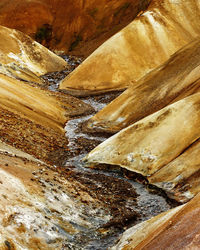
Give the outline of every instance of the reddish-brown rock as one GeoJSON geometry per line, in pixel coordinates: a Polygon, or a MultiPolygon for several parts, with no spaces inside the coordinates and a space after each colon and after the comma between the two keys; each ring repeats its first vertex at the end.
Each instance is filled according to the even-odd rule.
{"type": "Polygon", "coordinates": [[[181,206],[155,217],[148,221],[142,223],[126,231],[120,241],[112,250],[118,250],[122,249],[127,250],[148,250],[157,249],[164,250],[168,249],[179,250],[181,249],[194,250],[200,249],[200,194],[198,194],[192,201],[185,205],[181,206]]]}
{"type": "Polygon", "coordinates": [[[41,42],[53,49],[62,50],[66,51],[75,49],[81,41],[85,42],[98,37],[102,34],[104,34],[101,38],[94,41],[87,50],[89,51],[94,49],[128,23],[143,9],[147,7],[149,0],[109,0],[84,0],[36,0],[26,1],[16,0],[12,1],[6,0],[1,0],[0,7],[0,24],[9,27],[18,29],[23,32],[36,38],[41,42]]]}

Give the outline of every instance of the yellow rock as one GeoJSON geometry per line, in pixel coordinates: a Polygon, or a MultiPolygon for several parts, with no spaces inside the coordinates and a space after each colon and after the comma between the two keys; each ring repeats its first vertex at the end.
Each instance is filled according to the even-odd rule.
{"type": "Polygon", "coordinates": [[[62,70],[67,67],[67,63],[61,58],[57,56],[43,46],[36,42],[26,35],[16,30],[5,28],[7,27],[0,26],[0,72],[20,79],[41,83],[39,76],[49,72],[58,71],[62,70]]]}
{"type": "Polygon", "coordinates": [[[169,211],[161,214],[147,221],[137,225],[127,230],[122,236],[119,242],[116,246],[112,247],[111,250],[139,250],[143,249],[147,250],[158,249],[164,250],[165,249],[199,249],[200,246],[199,241],[200,205],[200,193],[195,198],[185,205],[180,206],[169,211]]]}
{"type": "Polygon", "coordinates": [[[93,131],[104,131],[113,133],[118,131],[161,109],[169,104],[174,102],[199,91],[200,85],[200,39],[195,39],[195,40],[177,52],[165,63],[154,70],[138,81],[138,86],[129,88],[122,94],[88,121],[86,128],[93,131]]]}
{"type": "Polygon", "coordinates": [[[147,10],[136,18],[133,22],[106,42],[100,47],[90,56],[73,72],[61,83],[60,88],[65,89],[71,93],[77,95],[82,95],[105,92],[115,90],[123,89],[132,84],[136,85],[138,80],[153,69],[165,62],[169,57],[179,49],[191,41],[196,37],[200,35],[200,7],[198,1],[194,0],[183,1],[179,0],[174,1],[170,0],[153,0],[147,10]]]}
{"type": "Polygon", "coordinates": [[[38,86],[31,85],[22,81],[14,79],[0,73],[0,137],[3,142],[17,149],[19,149],[44,161],[54,163],[59,162],[68,150],[67,146],[68,142],[66,137],[64,128],[65,124],[70,118],[71,116],[78,115],[91,111],[91,107],[76,98],[60,93],[53,92],[43,89],[38,86]]]}
{"type": "Polygon", "coordinates": [[[50,127],[56,130],[61,131],[63,130],[64,125],[69,118],[71,111],[73,114],[73,105],[77,106],[76,108],[78,109],[78,104],[80,104],[80,110],[89,106],[80,101],[75,98],[71,98],[70,96],[56,93],[36,87],[30,85],[21,81],[11,78],[0,73],[0,106],[9,110],[13,112],[22,117],[27,118],[31,120],[36,123],[40,124],[44,126],[50,127]],[[73,104],[71,101],[78,102],[73,104]]]}
{"type": "MultiPolygon", "coordinates": [[[[168,106],[153,114],[124,129],[98,146],[86,156],[85,161],[90,165],[94,165],[100,163],[115,165],[118,165],[129,170],[142,174],[144,176],[149,177],[154,176],[152,183],[163,182],[158,185],[163,188],[169,181],[170,179],[170,172],[167,176],[168,170],[165,171],[165,167],[169,169],[173,168],[173,161],[171,168],[168,166],[164,166],[176,158],[187,148],[200,137],[200,132],[199,128],[200,124],[200,108],[199,104],[200,100],[200,93],[197,93],[168,106]],[[156,181],[158,171],[166,173],[156,181]]],[[[199,178],[197,173],[192,181],[190,182],[191,186],[186,185],[187,188],[180,193],[181,187],[176,189],[176,183],[172,182],[171,187],[168,191],[172,193],[175,192],[174,198],[178,200],[188,200],[199,191],[199,178]]],[[[178,184],[184,183],[184,179],[189,178],[194,173],[199,172],[198,158],[189,163],[189,166],[185,160],[185,165],[179,164],[175,161],[175,166],[172,176],[184,176],[177,179],[178,184]],[[191,168],[185,172],[186,165],[191,168]],[[197,166],[193,166],[195,160],[195,163],[197,160],[197,166]]],[[[179,159],[185,159],[189,155],[188,162],[194,155],[198,155],[198,146],[196,151],[187,152],[179,159]]]]}

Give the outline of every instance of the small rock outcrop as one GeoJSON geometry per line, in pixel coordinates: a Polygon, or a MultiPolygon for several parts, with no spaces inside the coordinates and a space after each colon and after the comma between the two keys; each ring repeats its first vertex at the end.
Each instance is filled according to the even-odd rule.
{"type": "Polygon", "coordinates": [[[19,79],[35,82],[41,84],[42,82],[39,76],[50,72],[63,70],[67,67],[67,63],[61,58],[56,55],[43,46],[36,42],[26,35],[16,30],[11,29],[1,26],[0,27],[0,72],[19,79]]]}

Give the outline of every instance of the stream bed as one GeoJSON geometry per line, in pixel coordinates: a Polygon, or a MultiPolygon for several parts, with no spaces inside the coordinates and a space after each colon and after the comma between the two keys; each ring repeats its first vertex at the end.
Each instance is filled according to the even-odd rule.
{"type": "MultiPolygon", "coordinates": [[[[94,110],[92,113],[84,116],[73,117],[65,126],[66,134],[68,141],[69,153],[63,166],[56,166],[65,178],[72,183],[76,183],[74,199],[79,201],[75,211],[73,207],[67,210],[66,215],[68,221],[77,231],[73,235],[63,232],[67,238],[63,244],[63,249],[107,249],[115,243],[122,232],[132,226],[140,222],[150,218],[177,205],[176,202],[169,200],[165,194],[160,190],[149,185],[145,179],[141,176],[116,167],[108,166],[103,166],[97,169],[86,168],[82,161],[85,155],[102,142],[107,139],[110,135],[106,134],[89,134],[83,131],[82,126],[86,121],[120,94],[120,92],[108,93],[101,95],[81,98],[82,101],[92,106],[94,110]],[[86,193],[91,197],[93,201],[82,198],[82,192],[86,193]],[[81,220],[85,220],[84,224],[81,220]]],[[[66,55],[62,57],[70,64],[70,69],[45,75],[43,78],[51,91],[58,91],[59,82],[65,77],[82,62],[81,58],[66,55]]]]}

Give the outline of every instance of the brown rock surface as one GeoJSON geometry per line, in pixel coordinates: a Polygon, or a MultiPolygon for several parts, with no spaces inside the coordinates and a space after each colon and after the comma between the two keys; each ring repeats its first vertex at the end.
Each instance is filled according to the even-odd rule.
{"type": "Polygon", "coordinates": [[[8,0],[1,0],[0,7],[0,24],[11,28],[15,28],[27,34],[53,49],[68,51],[77,48],[82,40],[81,48],[90,41],[89,46],[86,45],[85,49],[81,51],[87,54],[94,50],[103,42],[131,21],[139,12],[147,7],[149,0],[109,0],[111,1],[103,0],[51,0],[27,0],[23,1],[19,0],[14,0],[11,2],[8,0]]]}
{"type": "Polygon", "coordinates": [[[0,107],[1,111],[0,120],[0,136],[2,141],[14,147],[33,155],[37,158],[50,162],[56,162],[61,161],[64,154],[68,151],[67,144],[68,144],[64,129],[65,123],[69,120],[71,116],[83,114],[92,111],[90,106],[75,98],[61,93],[54,93],[15,79],[9,77],[2,74],[0,74],[0,107]]]}
{"type": "Polygon", "coordinates": [[[62,70],[67,67],[67,63],[61,58],[57,56],[46,48],[38,43],[34,41],[29,37],[22,33],[18,31],[1,26],[0,27],[0,72],[6,74],[10,76],[29,81],[40,83],[42,82],[39,76],[50,72],[62,70]]]}
{"type": "Polygon", "coordinates": [[[104,241],[109,233],[115,234],[116,232],[112,225],[122,225],[129,219],[136,219],[137,213],[129,207],[136,204],[136,199],[137,195],[134,189],[130,184],[111,176],[106,176],[99,174],[76,172],[71,169],[54,167],[46,165],[38,161],[31,156],[15,150],[16,156],[10,155],[12,150],[8,153],[0,152],[0,249],[63,249],[73,248],[78,249],[86,249],[85,246],[92,244],[95,239],[104,241]]]}
{"type": "Polygon", "coordinates": [[[146,116],[151,114],[163,108],[167,105],[199,91],[200,85],[200,41],[198,38],[177,52],[166,62],[148,74],[139,81],[136,87],[134,86],[128,89],[88,121],[86,129],[90,131],[102,131],[114,133],[138,121],[146,116]]]}
{"type": "MultiPolygon", "coordinates": [[[[154,183],[158,172],[158,177],[157,181],[160,187],[166,186],[165,190],[169,191],[175,199],[181,201],[189,199],[199,191],[199,171],[198,158],[196,158],[187,166],[191,168],[186,172],[184,166],[175,162],[174,174],[177,178],[171,180],[171,184],[167,190],[168,179],[168,175],[166,175],[159,177],[159,173],[162,169],[170,169],[166,165],[176,158],[187,148],[200,137],[199,124],[200,126],[200,108],[199,110],[200,93],[197,93],[168,106],[153,114],[124,129],[101,144],[88,154],[85,160],[89,165],[94,165],[99,163],[115,165],[118,165],[131,171],[139,173],[147,177],[154,175],[154,183]],[[189,183],[187,184],[186,178],[191,179],[189,183]],[[197,166],[194,166],[194,161],[197,162],[197,166]]],[[[192,148],[196,151],[192,150],[183,154],[182,159],[187,158],[190,162],[194,155],[198,155],[198,145],[197,148],[192,148]]],[[[187,161],[183,164],[187,165],[187,161]]]]}
{"type": "Polygon", "coordinates": [[[113,250],[122,250],[120,249],[129,250],[146,250],[159,249],[164,250],[171,249],[175,250],[186,249],[199,249],[200,245],[200,194],[199,194],[185,205],[176,208],[153,218],[126,231],[116,246],[111,248],[113,250]]]}
{"type": "Polygon", "coordinates": [[[138,80],[153,69],[165,62],[171,55],[188,43],[200,35],[200,14],[199,5],[197,0],[180,1],[162,0],[152,0],[148,9],[125,28],[107,41],[90,56],[74,71],[61,83],[60,88],[65,89],[70,93],[77,95],[84,95],[122,89],[133,84],[136,85],[138,80]]]}

